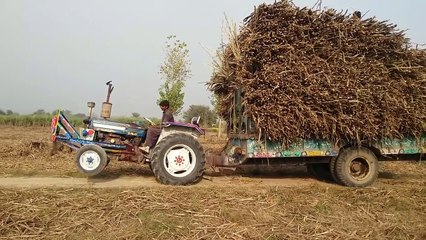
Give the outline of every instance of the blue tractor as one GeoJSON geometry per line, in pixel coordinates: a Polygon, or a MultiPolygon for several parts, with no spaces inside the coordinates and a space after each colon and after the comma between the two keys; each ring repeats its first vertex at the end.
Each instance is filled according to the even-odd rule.
{"type": "Polygon", "coordinates": [[[104,119],[92,119],[92,110],[95,104],[92,102],[88,102],[89,112],[89,118],[84,120],[85,127],[78,130],[72,125],[61,110],[53,117],[51,125],[51,141],[58,142],[76,150],[76,163],[78,170],[88,176],[93,176],[102,172],[111,160],[130,161],[149,164],[156,178],[160,183],[172,185],[187,185],[200,181],[204,172],[205,156],[203,148],[196,138],[205,133],[199,126],[199,117],[192,120],[191,123],[171,122],[161,123],[161,132],[155,148],[151,149],[150,153],[145,153],[139,149],[145,140],[147,128],[134,123],[124,123],[107,120],[109,119],[112,104],[108,100],[113,89],[111,82],[107,82],[108,90],[107,101],[103,103],[101,115],[104,119]]]}

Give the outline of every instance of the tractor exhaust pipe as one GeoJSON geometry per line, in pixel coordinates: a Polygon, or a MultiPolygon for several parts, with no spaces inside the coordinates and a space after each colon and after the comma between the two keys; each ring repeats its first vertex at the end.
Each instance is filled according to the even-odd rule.
{"type": "Polygon", "coordinates": [[[106,119],[110,118],[111,114],[112,104],[108,101],[110,100],[110,96],[114,88],[113,86],[112,88],[112,81],[109,81],[105,84],[108,85],[108,90],[107,95],[106,102],[103,102],[102,106],[101,115],[104,119],[106,119]]]}

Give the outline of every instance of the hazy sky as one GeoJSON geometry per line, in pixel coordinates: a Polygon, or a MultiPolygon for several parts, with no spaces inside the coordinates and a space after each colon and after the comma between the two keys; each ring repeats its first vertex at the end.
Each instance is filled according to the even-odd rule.
{"type": "MultiPolygon", "coordinates": [[[[5,110],[9,109],[22,114],[32,113],[38,109],[43,109],[50,112],[59,107],[70,110],[74,113],[86,113],[86,102],[93,101],[97,104],[95,112],[99,113],[101,104],[105,99],[107,89],[105,83],[112,79],[115,88],[111,98],[113,105],[112,116],[130,115],[133,111],[148,117],[158,117],[162,114],[156,104],[158,89],[162,83],[158,70],[164,59],[164,45],[167,36],[172,34],[188,44],[191,61],[192,78],[186,81],[184,110],[190,105],[210,105],[210,94],[203,83],[208,82],[212,71],[212,59],[210,54],[219,47],[222,37],[222,28],[225,15],[239,24],[252,12],[255,5],[275,2],[271,0],[158,0],[154,1],[132,0],[0,0],[0,109],[5,110]]],[[[397,24],[400,29],[407,29],[407,37],[411,38],[412,42],[422,44],[426,43],[425,17],[426,1],[422,0],[401,1],[357,0],[323,0],[322,6],[352,11],[359,10],[367,16],[375,16],[381,20],[388,20],[397,24]]],[[[295,0],[295,5],[312,7],[318,0],[295,0]]]]}

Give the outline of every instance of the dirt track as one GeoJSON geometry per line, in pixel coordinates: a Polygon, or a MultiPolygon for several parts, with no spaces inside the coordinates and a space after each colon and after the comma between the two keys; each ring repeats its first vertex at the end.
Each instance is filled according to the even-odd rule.
{"type": "MultiPolygon", "coordinates": [[[[4,177],[0,178],[0,187],[15,188],[29,188],[52,187],[92,188],[126,188],[149,187],[158,187],[165,186],[155,181],[153,177],[126,176],[112,179],[110,178],[67,178],[45,177],[4,177]]],[[[237,187],[252,186],[257,186],[261,185],[266,186],[278,186],[283,187],[306,186],[320,182],[316,180],[308,178],[301,179],[301,178],[294,179],[288,178],[261,178],[261,179],[241,177],[207,177],[199,183],[188,187],[228,186],[227,187],[237,184],[237,187]]]]}

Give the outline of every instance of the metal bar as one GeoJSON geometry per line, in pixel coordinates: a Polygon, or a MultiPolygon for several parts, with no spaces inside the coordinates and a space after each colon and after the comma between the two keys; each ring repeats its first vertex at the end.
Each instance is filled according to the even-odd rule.
{"type": "Polygon", "coordinates": [[[78,132],[75,129],[69,122],[67,118],[65,116],[62,111],[61,111],[59,115],[59,121],[60,123],[71,136],[76,138],[80,138],[80,136],[78,132]]]}

